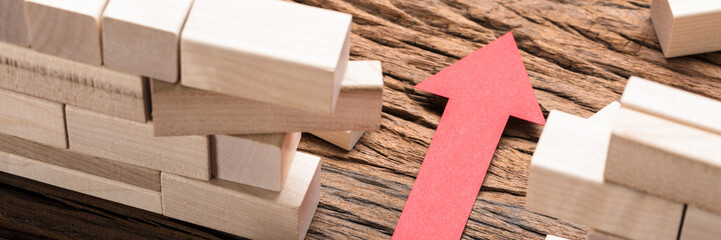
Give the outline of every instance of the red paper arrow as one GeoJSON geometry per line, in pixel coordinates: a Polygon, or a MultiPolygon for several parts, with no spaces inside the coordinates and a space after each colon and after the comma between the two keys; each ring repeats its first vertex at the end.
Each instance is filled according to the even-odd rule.
{"type": "Polygon", "coordinates": [[[510,116],[543,125],[545,121],[529,80],[518,49],[512,34],[508,33],[462,59],[416,86],[416,88],[449,98],[446,107],[394,232],[392,239],[459,239],[463,231],[506,123],[510,116]]]}

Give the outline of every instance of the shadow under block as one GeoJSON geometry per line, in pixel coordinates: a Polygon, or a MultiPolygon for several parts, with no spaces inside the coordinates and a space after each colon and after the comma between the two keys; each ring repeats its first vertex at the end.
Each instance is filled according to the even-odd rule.
{"type": "Polygon", "coordinates": [[[25,0],[2,0],[0,3],[0,41],[10,43],[24,47],[29,47],[30,43],[28,35],[27,24],[25,14],[25,0]]]}
{"type": "Polygon", "coordinates": [[[299,151],[292,162],[289,172],[287,181],[280,192],[275,192],[217,179],[213,179],[209,182],[195,180],[162,172],[162,186],[163,214],[170,217],[253,239],[304,239],[306,233],[317,207],[320,196],[320,158],[299,151]]]}
{"type": "Polygon", "coordinates": [[[333,112],[339,92],[341,82],[349,56],[351,15],[284,1],[230,0],[195,0],[181,37],[181,83],[186,86],[284,106],[310,112],[328,114],[333,112]]]}
{"type": "Polygon", "coordinates": [[[626,108],[622,108],[614,125],[608,153],[608,159],[606,164],[605,179],[610,182],[626,186],[679,202],[690,204],[716,212],[721,214],[721,188],[713,187],[709,185],[721,182],[721,135],[716,134],[681,124],[677,122],[650,115],[626,108]]]}
{"type": "Polygon", "coordinates": [[[173,83],[177,81],[179,69],[179,57],[178,53],[180,33],[193,1],[189,0],[110,0],[103,14],[102,26],[103,61],[105,66],[122,71],[157,79],[173,83]]]}
{"type": "Polygon", "coordinates": [[[87,173],[57,166],[44,162],[3,152],[0,152],[0,171],[45,183],[89,195],[157,213],[162,213],[160,192],[117,181],[112,180],[87,173]]]}
{"type": "Polygon", "coordinates": [[[100,22],[102,13],[108,0],[74,0],[70,1],[46,0],[27,0],[25,7],[30,39],[32,48],[41,52],[64,58],[93,65],[102,65],[102,60],[100,36],[100,22]]]}
{"type": "Polygon", "coordinates": [[[301,138],[301,132],[294,132],[290,133],[246,135],[214,135],[215,154],[212,167],[213,176],[223,180],[239,183],[274,191],[280,191],[286,180],[289,168],[294,156],[301,138]]]}
{"type": "Polygon", "coordinates": [[[346,150],[350,151],[360,139],[363,135],[365,131],[335,131],[333,132],[312,132],[310,133],[326,141],[346,150]]]}
{"type": "Polygon", "coordinates": [[[4,133],[48,145],[60,148],[66,148],[65,123],[62,104],[51,102],[28,96],[4,90],[0,90],[0,133],[4,133]]]}
{"type": "Polygon", "coordinates": [[[86,109],[139,122],[145,122],[149,111],[146,101],[147,93],[143,86],[145,81],[140,76],[121,73],[102,67],[92,66],[36,52],[30,49],[0,42],[0,88],[52,101],[80,107],[86,109]]]}
{"type": "Polygon", "coordinates": [[[674,57],[700,53],[717,51],[721,50],[721,4],[716,0],[653,0],[651,7],[651,19],[661,46],[663,50],[665,57],[674,57]]]}
{"type": "Polygon", "coordinates": [[[209,141],[207,136],[154,137],[152,131],[152,122],[144,123],[139,123],[68,106],[66,112],[69,148],[73,151],[133,165],[208,181],[210,177],[210,166],[209,141]]]}
{"type": "Polygon", "coordinates": [[[578,223],[616,235],[636,239],[676,239],[683,211],[683,205],[617,185],[606,183],[603,177],[608,141],[611,134],[611,122],[585,119],[562,112],[552,111],[540,139],[532,159],[529,177],[529,184],[526,202],[527,209],[560,218],[565,221],[578,223]]]}
{"type": "Polygon", "coordinates": [[[718,239],[721,234],[721,215],[702,210],[693,206],[688,206],[686,210],[683,226],[681,230],[680,240],[713,240],[718,239]]]}
{"type": "Polygon", "coordinates": [[[350,61],[348,67],[335,112],[330,115],[312,113],[280,106],[182,86],[178,84],[171,84],[160,81],[153,80],[151,86],[153,109],[154,132],[156,136],[195,135],[230,134],[247,134],[321,131],[368,130],[379,129],[381,119],[383,78],[380,62],[376,61],[350,61]]]}

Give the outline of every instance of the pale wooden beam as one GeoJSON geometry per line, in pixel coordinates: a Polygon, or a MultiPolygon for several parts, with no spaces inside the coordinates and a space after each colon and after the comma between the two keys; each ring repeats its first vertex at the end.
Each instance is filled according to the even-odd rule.
{"type": "Polygon", "coordinates": [[[51,102],[28,96],[4,90],[0,90],[0,133],[4,133],[48,145],[60,148],[67,148],[65,133],[65,122],[62,104],[51,102]]]}
{"type": "Polygon", "coordinates": [[[217,179],[213,179],[208,182],[196,180],[162,172],[162,188],[163,214],[169,217],[253,239],[304,239],[320,198],[320,157],[298,152],[291,164],[286,183],[280,192],[275,192],[217,179]]]}
{"type": "Polygon", "coordinates": [[[310,132],[314,135],[343,149],[350,151],[360,139],[366,131],[334,131],[332,132],[310,132]]]}
{"type": "Polygon", "coordinates": [[[716,0],[653,0],[651,7],[651,19],[664,54],[667,58],[701,53],[717,51],[721,50],[721,4],[716,0]]]}
{"type": "Polygon", "coordinates": [[[25,6],[31,46],[35,50],[68,59],[94,65],[102,65],[100,34],[100,18],[108,0],[75,0],[69,1],[47,0],[27,0],[25,6]]]}
{"type": "Polygon", "coordinates": [[[680,240],[713,240],[718,239],[721,234],[721,214],[711,212],[689,205],[686,210],[683,226],[681,230],[680,240]]]}
{"type": "Polygon", "coordinates": [[[261,102],[280,105],[299,110],[328,114],[333,112],[343,76],[349,56],[351,15],[284,1],[228,0],[196,0],[188,17],[181,39],[181,83],[186,86],[250,99],[261,102]]]}
{"type": "Polygon", "coordinates": [[[25,15],[25,0],[4,0],[0,2],[0,41],[15,44],[24,47],[30,47],[30,41],[28,36],[27,23],[25,15]]]}
{"type": "Polygon", "coordinates": [[[149,77],[173,83],[177,81],[179,72],[179,39],[182,28],[193,1],[189,0],[110,0],[103,14],[102,23],[103,64],[110,68],[130,73],[149,77]]]}

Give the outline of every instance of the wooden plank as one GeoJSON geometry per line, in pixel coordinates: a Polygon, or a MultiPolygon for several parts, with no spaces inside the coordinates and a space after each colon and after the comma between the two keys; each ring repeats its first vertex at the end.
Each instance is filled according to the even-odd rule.
{"type": "Polygon", "coordinates": [[[227,181],[239,183],[274,191],[280,191],[286,180],[290,166],[301,138],[301,132],[292,132],[292,133],[245,135],[215,135],[213,138],[215,148],[213,162],[211,167],[213,176],[227,181]]]}
{"type": "Polygon", "coordinates": [[[160,192],[147,189],[78,171],[60,167],[51,164],[7,153],[0,152],[0,171],[31,179],[48,184],[64,188],[119,203],[157,213],[161,213],[162,209],[161,204],[161,196],[160,192]]]}
{"type": "Polygon", "coordinates": [[[29,33],[32,48],[38,51],[60,57],[93,65],[102,65],[102,59],[100,37],[100,18],[108,0],[79,0],[67,1],[45,0],[26,0],[25,7],[29,33]]]}
{"type": "Polygon", "coordinates": [[[138,76],[124,74],[101,67],[92,66],[40,53],[24,48],[0,42],[0,88],[9,90],[52,101],[75,106],[139,122],[145,122],[149,111],[147,91],[144,87],[147,81],[138,76]]]}
{"type": "Polygon", "coordinates": [[[709,183],[721,182],[721,135],[716,134],[681,124],[677,122],[650,115],[626,108],[622,108],[614,125],[609,147],[606,168],[604,176],[607,181],[641,190],[665,198],[709,209],[721,214],[721,206],[717,203],[721,196],[721,189],[708,187],[709,183]]]}
{"type": "Polygon", "coordinates": [[[664,54],[667,58],[708,52],[712,52],[721,50],[721,4],[713,0],[653,0],[651,7],[651,18],[664,54]]]}
{"type": "Polygon", "coordinates": [[[67,146],[63,105],[4,90],[0,90],[0,133],[4,133],[48,145],[60,148],[66,148],[67,146]]]}
{"type": "Polygon", "coordinates": [[[181,31],[193,1],[189,0],[110,0],[103,14],[102,27],[103,62],[106,67],[130,73],[149,77],[173,83],[177,81],[179,72],[179,40],[181,31]]]}
{"type": "Polygon", "coordinates": [[[683,205],[617,185],[605,183],[603,175],[608,143],[611,133],[611,122],[601,123],[597,121],[588,120],[558,111],[552,111],[540,139],[532,159],[526,203],[527,209],[560,218],[565,221],[578,223],[616,235],[636,239],[675,239],[680,225],[683,211],[683,205]]]}
{"type": "Polygon", "coordinates": [[[25,0],[4,0],[0,2],[0,41],[15,44],[24,47],[30,47],[30,41],[28,36],[27,23],[25,15],[25,0]]]}
{"type": "Polygon", "coordinates": [[[627,238],[621,237],[611,234],[598,230],[593,229],[588,232],[588,235],[586,239],[587,240],[630,240],[627,238]]]}
{"type": "Polygon", "coordinates": [[[170,217],[253,239],[304,239],[307,230],[315,212],[320,196],[320,157],[298,152],[292,162],[286,183],[280,192],[275,192],[217,179],[213,179],[209,182],[195,180],[162,172],[162,186],[163,214],[170,217]]]}
{"type": "Polygon", "coordinates": [[[351,15],[283,1],[227,0],[196,0],[188,17],[181,39],[181,83],[186,86],[284,106],[305,111],[328,114],[333,112],[349,56],[351,15]],[[236,24],[240,22],[253,24],[236,24]]]}
{"type": "Polygon", "coordinates": [[[329,116],[307,112],[289,108],[186,87],[176,84],[170,84],[160,81],[152,81],[151,87],[153,106],[153,117],[156,136],[183,135],[244,134],[321,131],[371,130],[380,128],[383,82],[380,61],[350,61],[348,67],[335,112],[329,116]]]}
{"type": "Polygon", "coordinates": [[[680,240],[709,240],[718,239],[721,234],[721,215],[716,213],[709,212],[699,208],[689,205],[686,209],[683,226],[681,230],[680,240]]]}
{"type": "Polygon", "coordinates": [[[631,77],[628,82],[624,91],[621,102],[623,106],[629,108],[642,112],[668,119],[694,127],[721,134],[721,101],[705,97],[637,77],[631,77]]]}
{"type": "Polygon", "coordinates": [[[87,173],[111,180],[120,182],[160,192],[160,172],[158,171],[134,166],[74,152],[64,149],[52,147],[4,134],[0,134],[0,151],[46,163],[71,170],[87,173]]]}
{"type": "Polygon", "coordinates": [[[333,132],[312,132],[310,133],[326,141],[346,150],[350,151],[360,139],[366,131],[335,131],[333,132]]]}
{"type": "Polygon", "coordinates": [[[146,123],[139,123],[68,106],[66,112],[69,148],[73,151],[133,165],[204,180],[208,180],[210,176],[210,160],[208,136],[154,137],[152,133],[152,122],[146,123]]]}

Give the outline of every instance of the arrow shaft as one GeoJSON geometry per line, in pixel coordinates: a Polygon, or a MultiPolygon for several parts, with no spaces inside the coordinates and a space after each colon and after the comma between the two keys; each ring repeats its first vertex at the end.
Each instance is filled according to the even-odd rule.
{"type": "MultiPolygon", "coordinates": [[[[480,189],[509,115],[492,111],[497,109],[484,107],[479,109],[474,109],[472,114],[443,115],[420,169],[394,233],[393,239],[459,239],[461,236],[480,189]]],[[[444,112],[454,113],[467,112],[463,104],[456,104],[451,98],[444,112]]]]}

